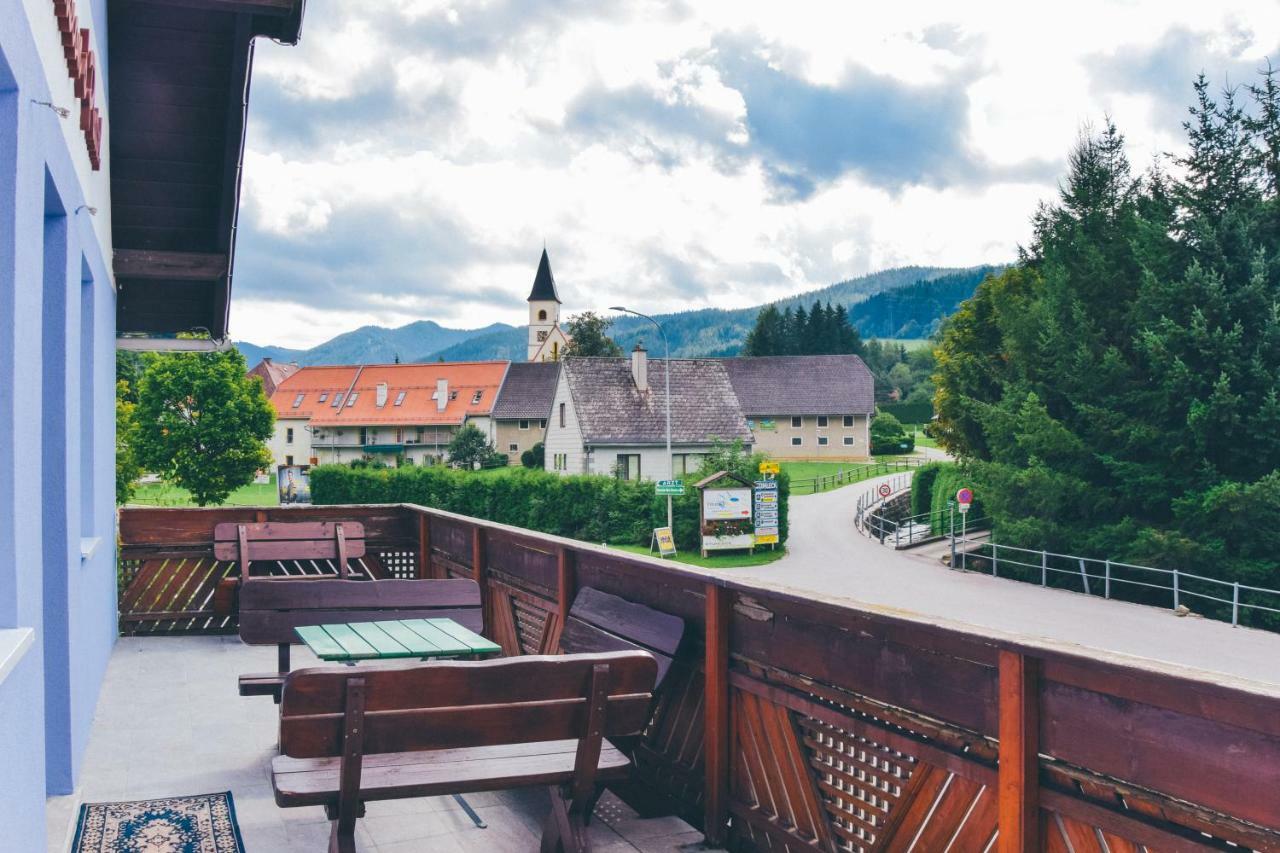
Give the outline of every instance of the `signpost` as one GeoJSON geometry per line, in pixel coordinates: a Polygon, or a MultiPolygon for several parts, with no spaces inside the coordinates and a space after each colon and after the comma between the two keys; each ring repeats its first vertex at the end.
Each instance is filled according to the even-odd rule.
{"type": "Polygon", "coordinates": [[[672,529],[668,527],[660,527],[654,529],[651,544],[651,548],[656,546],[661,558],[665,558],[669,556],[674,557],[677,553],[676,546],[674,540],[672,529]]]}
{"type": "Polygon", "coordinates": [[[756,545],[768,544],[774,546],[780,542],[779,511],[779,496],[777,480],[766,479],[758,481],[754,484],[753,501],[754,527],[754,541],[756,545]]]}
{"type": "Polygon", "coordinates": [[[657,482],[656,489],[657,496],[684,496],[685,490],[683,480],[662,480],[657,482]]]}
{"type": "Polygon", "coordinates": [[[892,487],[887,483],[882,483],[878,489],[879,495],[883,498],[888,498],[892,492],[892,487]]]}
{"type": "Polygon", "coordinates": [[[778,462],[764,461],[759,464],[759,473],[767,478],[774,476],[780,473],[780,465],[778,462]]]}
{"type": "Polygon", "coordinates": [[[726,471],[719,471],[693,485],[700,491],[700,511],[701,553],[704,558],[713,550],[753,549],[755,542],[753,527],[754,491],[752,482],[726,471]]]}
{"type": "Polygon", "coordinates": [[[973,491],[966,487],[958,490],[956,494],[956,501],[961,514],[962,526],[962,541],[966,536],[966,524],[967,514],[973,501],[973,491]]]}

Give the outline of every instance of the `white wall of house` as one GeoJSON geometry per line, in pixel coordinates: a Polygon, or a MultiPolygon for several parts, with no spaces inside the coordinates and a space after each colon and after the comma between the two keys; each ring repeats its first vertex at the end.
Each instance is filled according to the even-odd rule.
{"type": "Polygon", "coordinates": [[[308,419],[282,419],[277,419],[272,437],[268,440],[268,447],[275,465],[287,464],[291,456],[294,464],[304,465],[309,464],[312,453],[311,431],[307,427],[308,419]]]}
{"type": "Polygon", "coordinates": [[[869,418],[865,415],[847,415],[833,414],[825,416],[826,426],[819,426],[820,417],[812,415],[750,416],[749,421],[752,426],[756,450],[776,459],[802,459],[844,461],[864,460],[869,458],[869,418]],[[851,425],[845,426],[845,418],[851,418],[851,425]],[[797,417],[800,424],[793,423],[797,417]]]}
{"type": "Polygon", "coordinates": [[[569,389],[566,373],[561,371],[558,379],[550,417],[548,421],[544,448],[546,470],[564,474],[576,474],[587,473],[581,429],[569,389]]]}
{"type": "MultiPolygon", "coordinates": [[[[664,443],[659,445],[602,445],[592,446],[588,455],[588,473],[610,475],[616,472],[620,456],[639,457],[639,478],[645,480],[658,480],[673,479],[670,460],[664,443]]],[[[673,477],[688,480],[690,473],[698,468],[702,457],[713,450],[713,444],[701,445],[677,445],[672,448],[672,456],[676,457],[677,464],[686,464],[687,470],[677,470],[673,477]]]]}

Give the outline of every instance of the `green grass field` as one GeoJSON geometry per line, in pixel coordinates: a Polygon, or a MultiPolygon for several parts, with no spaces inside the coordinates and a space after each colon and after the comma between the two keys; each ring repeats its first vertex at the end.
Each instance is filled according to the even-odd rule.
{"type": "Polygon", "coordinates": [[[918,447],[938,448],[939,446],[935,440],[927,436],[920,430],[915,430],[915,445],[918,447]]]}
{"type": "MultiPolygon", "coordinates": [[[[732,552],[716,554],[703,559],[697,551],[679,553],[674,559],[679,562],[710,569],[727,569],[763,565],[777,561],[787,554],[784,547],[772,550],[761,548],[752,553],[742,552],[732,552]]],[[[609,545],[614,549],[631,553],[647,555],[656,557],[657,555],[644,546],[618,545],[609,545]]]]}
{"type": "MultiPolygon", "coordinates": [[[[194,506],[190,494],[187,490],[165,483],[140,484],[129,504],[169,507],[185,507],[194,506]]],[[[274,506],[278,504],[278,496],[274,475],[267,484],[250,484],[235,491],[228,498],[225,505],[240,506],[274,506]]]]}

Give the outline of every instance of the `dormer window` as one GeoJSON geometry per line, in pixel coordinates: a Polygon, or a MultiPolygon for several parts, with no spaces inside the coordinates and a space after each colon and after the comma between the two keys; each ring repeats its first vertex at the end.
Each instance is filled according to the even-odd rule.
{"type": "Polygon", "coordinates": [[[292,404],[292,408],[296,409],[299,408],[303,401],[306,393],[299,393],[295,398],[292,404]]]}
{"type": "Polygon", "coordinates": [[[358,392],[354,392],[350,394],[345,406],[350,407],[354,406],[357,401],[358,396],[358,392]]]}
{"type": "Polygon", "coordinates": [[[332,407],[336,408],[340,408],[342,404],[344,396],[344,392],[336,392],[333,397],[331,404],[332,407]]]}
{"type": "Polygon", "coordinates": [[[397,395],[394,402],[394,406],[401,406],[405,399],[407,392],[405,391],[400,391],[397,395]]]}
{"type": "Polygon", "coordinates": [[[457,399],[458,393],[455,389],[449,393],[449,400],[452,401],[457,399]]]}
{"type": "Polygon", "coordinates": [[[473,396],[471,403],[473,405],[479,404],[482,398],[483,394],[483,389],[476,391],[473,396]]]}
{"type": "Polygon", "coordinates": [[[328,392],[321,392],[317,401],[322,404],[326,402],[329,396],[328,392]]]}

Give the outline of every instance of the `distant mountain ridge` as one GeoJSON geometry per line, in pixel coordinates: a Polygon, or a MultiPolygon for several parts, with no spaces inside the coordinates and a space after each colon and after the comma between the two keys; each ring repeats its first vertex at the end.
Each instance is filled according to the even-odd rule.
{"type": "MultiPolygon", "coordinates": [[[[877,272],[776,301],[779,308],[810,306],[815,300],[845,305],[855,327],[863,337],[925,337],[971,293],[984,276],[1000,267],[982,266],[963,268],[909,266],[877,272]]],[[[264,356],[306,365],[323,364],[379,363],[423,361],[525,360],[527,343],[527,329],[500,323],[474,330],[448,329],[428,320],[393,329],[368,326],[340,335],[309,351],[236,343],[251,366],[264,356]]],[[[673,357],[710,357],[736,355],[762,306],[728,310],[708,308],[658,315],[668,337],[673,357]]],[[[637,317],[619,316],[610,333],[625,351],[643,339],[655,356],[660,356],[662,343],[652,325],[637,317]]]]}
{"type": "Polygon", "coordinates": [[[266,356],[281,361],[295,361],[302,365],[380,363],[425,361],[433,353],[478,336],[520,331],[507,324],[497,323],[478,329],[454,329],[441,326],[433,321],[417,321],[397,328],[366,326],[337,336],[311,349],[301,350],[236,342],[237,346],[251,366],[266,356]]]}

